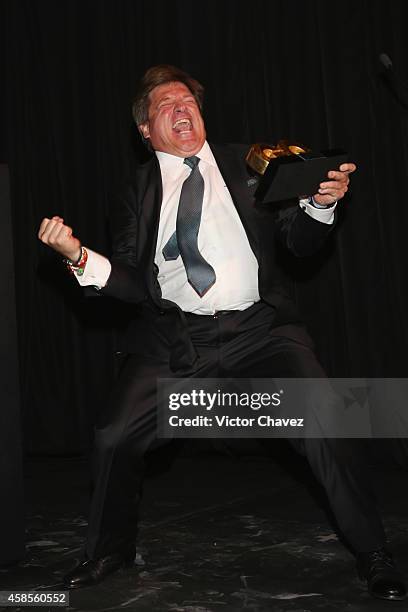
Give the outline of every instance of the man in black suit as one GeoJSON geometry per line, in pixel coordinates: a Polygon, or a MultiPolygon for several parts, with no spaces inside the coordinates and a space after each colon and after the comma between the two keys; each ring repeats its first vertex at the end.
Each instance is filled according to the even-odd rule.
{"type": "MultiPolygon", "coordinates": [[[[274,245],[275,237],[297,256],[306,256],[316,251],[333,229],[336,203],[344,196],[355,165],[350,162],[330,171],[317,193],[275,213],[274,209],[255,205],[254,188],[245,160],[248,147],[236,145],[209,146],[201,113],[203,88],[196,80],[177,68],[165,65],[151,68],[143,78],[132,110],[140,133],[154,155],[136,170],[135,177],[116,203],[112,220],[113,254],[110,260],[82,246],[62,218],[43,219],[38,237],[65,257],[80,284],[135,305],[135,317],[126,335],[127,358],[112,397],[96,428],[94,459],[94,487],[85,560],[64,578],[67,586],[73,588],[95,583],[134,558],[138,508],[143,474],[143,456],[156,438],[156,387],[158,378],[218,377],[274,377],[321,378],[325,375],[313,352],[312,343],[293,304],[280,284],[274,245]]],[[[369,590],[375,597],[401,600],[406,594],[405,586],[385,546],[385,533],[374,500],[368,471],[357,444],[350,440],[308,438],[290,441],[308,460],[318,480],[323,485],[340,528],[355,551],[360,576],[368,580],[369,590]]]]}

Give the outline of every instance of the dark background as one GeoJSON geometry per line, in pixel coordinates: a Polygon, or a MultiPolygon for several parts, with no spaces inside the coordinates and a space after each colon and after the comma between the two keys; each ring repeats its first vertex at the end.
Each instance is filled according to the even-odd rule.
{"type": "Polygon", "coordinates": [[[0,0],[0,48],[0,160],[10,165],[24,443],[27,453],[79,454],[90,447],[93,423],[115,375],[115,325],[123,322],[130,313],[118,303],[102,299],[85,299],[76,283],[67,276],[59,259],[35,238],[41,218],[59,213],[88,247],[109,254],[109,242],[106,220],[110,198],[142,153],[131,115],[131,101],[139,78],[151,64],[172,62],[190,72],[206,86],[205,116],[209,141],[256,142],[292,138],[316,148],[343,147],[358,167],[352,182],[352,193],[341,203],[339,227],[330,246],[309,261],[287,262],[292,272],[292,289],[316,342],[319,357],[331,376],[395,377],[408,375],[406,359],[408,292],[405,246],[408,234],[407,186],[407,113],[390,88],[377,58],[382,51],[392,57],[398,78],[408,80],[407,2],[371,0],[264,0],[207,0],[202,2],[143,0],[0,0]]]}

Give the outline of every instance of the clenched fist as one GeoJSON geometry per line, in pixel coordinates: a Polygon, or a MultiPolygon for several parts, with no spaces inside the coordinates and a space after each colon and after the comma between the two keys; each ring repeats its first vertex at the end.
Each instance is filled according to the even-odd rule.
{"type": "Polygon", "coordinates": [[[50,219],[44,218],[39,228],[38,237],[43,243],[49,246],[62,255],[74,262],[78,261],[81,255],[81,244],[79,240],[73,236],[72,228],[64,224],[64,221],[61,217],[55,216],[50,219]]]}

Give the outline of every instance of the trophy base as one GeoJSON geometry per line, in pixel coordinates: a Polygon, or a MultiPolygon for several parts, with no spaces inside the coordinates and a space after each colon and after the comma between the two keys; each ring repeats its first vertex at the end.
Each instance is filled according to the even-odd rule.
{"type": "Polygon", "coordinates": [[[271,203],[303,196],[310,196],[317,193],[321,182],[325,180],[329,171],[338,169],[341,164],[347,162],[347,153],[340,149],[334,149],[318,152],[306,152],[301,154],[278,157],[270,160],[268,165],[260,180],[254,195],[257,202],[264,203],[271,203]]]}

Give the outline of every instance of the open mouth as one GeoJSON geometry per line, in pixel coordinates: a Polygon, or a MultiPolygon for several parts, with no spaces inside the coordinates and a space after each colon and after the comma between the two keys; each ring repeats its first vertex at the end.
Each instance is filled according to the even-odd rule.
{"type": "Polygon", "coordinates": [[[179,133],[190,132],[192,129],[192,125],[190,119],[186,118],[182,118],[184,119],[178,119],[173,125],[173,130],[177,132],[175,133],[179,133]]]}

